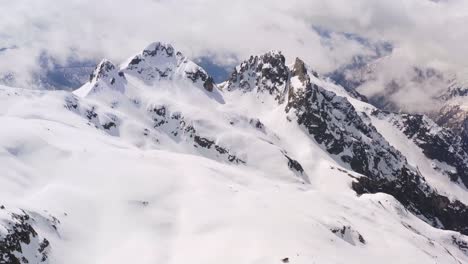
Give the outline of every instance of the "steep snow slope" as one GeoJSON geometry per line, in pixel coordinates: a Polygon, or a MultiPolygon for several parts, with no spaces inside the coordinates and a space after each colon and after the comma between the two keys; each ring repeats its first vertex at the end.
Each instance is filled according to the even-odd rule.
{"type": "Polygon", "coordinates": [[[443,106],[438,113],[433,113],[432,115],[437,123],[450,129],[456,134],[461,136],[464,149],[468,152],[468,80],[468,74],[467,73],[454,77],[445,93],[440,96],[440,100],[443,102],[443,106]]]}
{"type": "MultiPolygon", "coordinates": [[[[225,263],[370,263],[380,262],[429,263],[468,263],[468,239],[458,232],[433,228],[425,222],[440,221],[442,227],[464,231],[458,223],[458,214],[448,210],[453,222],[446,221],[435,208],[432,215],[421,208],[405,207],[393,197],[382,193],[357,195],[352,188],[358,179],[399,179],[401,169],[407,165],[410,176],[413,168],[406,160],[363,115],[366,104],[348,96],[341,87],[332,85],[309,71],[299,61],[292,67],[284,67],[284,57],[277,52],[267,56],[271,67],[261,61],[263,72],[250,71],[251,91],[244,90],[232,80],[218,88],[203,70],[169,45],[154,43],[119,68],[107,60],[99,64],[89,83],[73,93],[54,91],[34,91],[0,86],[0,122],[5,125],[0,127],[0,163],[3,173],[0,178],[0,243],[1,257],[8,263],[156,263],[219,263],[220,258],[225,263]],[[377,167],[366,166],[368,155],[391,155],[391,160],[374,161],[377,167]],[[309,122],[317,108],[320,118],[309,122]],[[418,210],[429,219],[412,214],[418,210]],[[17,223],[21,228],[13,228],[10,223],[17,223]],[[284,76],[276,65],[287,72],[284,76]]],[[[422,205],[411,196],[399,201],[422,205]]]]}
{"type": "MultiPolygon", "coordinates": [[[[411,113],[424,113],[429,116],[439,125],[449,129],[457,136],[461,136],[463,147],[468,152],[468,72],[460,72],[456,74],[449,72],[443,72],[433,68],[416,66],[403,68],[400,64],[392,65],[392,57],[390,55],[369,61],[358,63],[354,62],[331,73],[329,75],[335,82],[344,86],[353,97],[358,97],[356,90],[365,94],[369,102],[381,109],[397,112],[401,111],[411,113]],[[388,75],[389,69],[393,69],[394,76],[388,75]],[[420,90],[420,94],[412,95],[412,91],[420,90]]],[[[360,99],[366,101],[366,97],[360,99]]]]}
{"type": "MultiPolygon", "coordinates": [[[[221,87],[227,87],[236,94],[240,94],[248,98],[252,97],[249,93],[254,92],[261,103],[265,105],[264,98],[270,96],[270,105],[274,100],[288,113],[287,120],[294,124],[298,124],[300,128],[336,161],[345,167],[367,176],[353,183],[353,188],[359,193],[385,192],[393,195],[410,210],[435,226],[467,232],[465,220],[468,216],[468,208],[457,200],[452,202],[446,197],[440,195],[425,179],[415,167],[408,163],[406,158],[380,134],[372,123],[370,118],[361,108],[367,109],[371,106],[353,98],[341,87],[329,83],[320,79],[318,75],[307,67],[301,60],[297,59],[289,72],[289,76],[282,94],[276,89],[251,89],[251,85],[243,85],[248,78],[254,84],[272,88],[281,86],[285,82],[277,76],[282,74],[283,70],[284,58],[275,52],[266,54],[259,57],[251,58],[236,69],[228,83],[224,83],[221,87]],[[287,103],[276,98],[288,98],[287,103]]],[[[462,178],[463,169],[456,174],[462,178]]],[[[457,158],[457,164],[464,161],[457,158]]]]}
{"type": "Polygon", "coordinates": [[[336,85],[332,83],[318,79],[314,77],[314,83],[345,98],[355,107],[357,111],[363,113],[365,118],[370,118],[370,121],[389,143],[404,155],[410,164],[414,167],[437,189],[446,195],[455,199],[459,199],[467,203],[468,199],[465,185],[468,185],[468,153],[462,137],[459,137],[457,131],[451,131],[438,125],[426,116],[422,115],[393,113],[377,109],[376,107],[361,101],[355,99],[354,93],[350,93],[342,87],[336,85]]]}

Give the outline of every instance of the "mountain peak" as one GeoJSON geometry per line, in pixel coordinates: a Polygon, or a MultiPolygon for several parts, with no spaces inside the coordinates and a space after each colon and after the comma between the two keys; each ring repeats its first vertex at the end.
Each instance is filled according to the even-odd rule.
{"type": "Polygon", "coordinates": [[[295,62],[292,69],[291,76],[297,76],[302,83],[303,83],[308,79],[306,66],[304,62],[300,58],[296,57],[295,62]]]}
{"type": "Polygon", "coordinates": [[[80,88],[75,91],[74,93],[80,96],[85,96],[99,92],[108,89],[122,93],[124,93],[125,89],[126,79],[124,73],[118,70],[116,66],[112,62],[107,59],[103,59],[96,67],[92,74],[90,76],[89,82],[80,88]]]}
{"type": "Polygon", "coordinates": [[[100,79],[107,77],[110,73],[116,69],[116,67],[112,62],[107,59],[103,59],[96,67],[92,74],[91,73],[89,82],[97,81],[100,79]]]}
{"type": "Polygon", "coordinates": [[[122,66],[120,70],[109,60],[104,59],[99,63],[94,71],[90,76],[89,82],[74,92],[76,94],[80,96],[87,96],[88,94],[103,90],[107,88],[123,93],[127,90],[127,77],[133,77],[137,80],[142,81],[147,85],[152,86],[161,81],[176,81],[184,86],[192,84],[197,87],[209,93],[216,92],[215,98],[222,98],[216,91],[217,87],[212,78],[205,70],[184,56],[171,45],[160,42],[153,42],[147,46],[138,54],[130,58],[122,66]]]}
{"type": "Polygon", "coordinates": [[[204,89],[209,92],[212,92],[216,86],[214,83],[213,78],[202,68],[187,58],[180,52],[174,49],[172,45],[159,42],[153,42],[146,47],[142,52],[129,60],[122,70],[128,74],[134,76],[143,81],[147,84],[152,85],[157,81],[170,80],[190,80],[197,86],[204,89]]]}
{"type": "Polygon", "coordinates": [[[285,58],[280,51],[276,51],[274,50],[259,56],[252,56],[247,60],[243,62],[237,67],[235,69],[228,81],[226,86],[228,91],[239,90],[245,93],[246,92],[255,90],[259,94],[266,94],[273,95],[275,99],[280,102],[284,102],[284,94],[287,88],[289,72],[285,58]]]}
{"type": "MultiPolygon", "coordinates": [[[[171,57],[173,56],[175,51],[172,45],[166,43],[158,42],[154,42],[150,44],[142,51],[143,56],[148,57],[162,56],[171,57]]],[[[178,53],[181,55],[183,54],[178,53]]]]}

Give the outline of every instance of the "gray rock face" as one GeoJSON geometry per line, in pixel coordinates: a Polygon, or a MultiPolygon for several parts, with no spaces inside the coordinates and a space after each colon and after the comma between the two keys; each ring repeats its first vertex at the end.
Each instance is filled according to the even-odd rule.
{"type": "Polygon", "coordinates": [[[444,169],[446,168],[436,168],[448,176],[455,182],[461,182],[468,187],[468,153],[464,145],[463,139],[451,130],[439,126],[433,121],[426,116],[422,115],[400,114],[396,114],[383,111],[375,111],[371,114],[378,117],[390,117],[394,126],[398,128],[419,147],[427,158],[441,162],[453,167],[455,171],[444,169]]]}
{"type": "Polygon", "coordinates": [[[221,146],[214,141],[200,134],[192,122],[184,117],[181,112],[171,112],[166,105],[159,105],[148,110],[154,125],[154,129],[157,129],[166,133],[177,141],[184,141],[190,143],[195,149],[203,149],[211,155],[213,155],[227,162],[237,164],[245,164],[245,161],[238,157],[230,150],[227,147],[221,146]]]}
{"type": "Polygon", "coordinates": [[[53,216],[45,217],[39,214],[22,210],[16,210],[10,211],[1,205],[2,215],[7,216],[0,219],[0,224],[2,231],[0,231],[0,263],[11,264],[32,264],[49,263],[48,258],[51,248],[50,242],[43,234],[38,231],[38,226],[42,224],[42,228],[50,229],[53,232],[57,233],[57,227],[61,222],[53,216]]]}
{"type": "Polygon", "coordinates": [[[288,68],[285,64],[285,57],[279,52],[273,51],[260,56],[252,56],[237,67],[231,75],[228,81],[226,88],[229,92],[236,89],[242,90],[244,92],[249,92],[254,90],[258,93],[263,94],[269,94],[273,96],[275,100],[281,103],[286,99],[284,98],[288,83],[288,76],[289,72],[288,68]]]}
{"type": "MultiPolygon", "coordinates": [[[[286,66],[281,56],[275,57],[268,53],[262,56],[252,57],[237,68],[232,75],[226,86],[228,91],[240,89],[246,93],[253,92],[271,95],[280,105],[284,105],[288,118],[291,122],[295,121],[307,131],[310,136],[339,162],[346,165],[355,172],[365,175],[354,182],[351,187],[359,194],[382,192],[392,195],[410,211],[435,227],[459,231],[468,235],[468,206],[458,201],[451,202],[447,197],[441,195],[430,186],[414,167],[409,165],[406,159],[400,152],[390,145],[371,123],[365,113],[358,112],[346,97],[341,97],[330,91],[311,82],[310,76],[318,77],[314,72],[309,73],[306,65],[298,58],[291,69],[286,66]],[[273,60],[274,71],[264,71],[263,62],[273,60]]],[[[446,134],[431,135],[422,119],[417,116],[402,116],[403,123],[402,128],[407,136],[419,138],[428,142],[419,144],[428,156],[438,158],[455,165],[460,168],[454,177],[464,178],[464,156],[441,150],[452,145],[457,145],[456,141],[450,140],[450,135],[446,134]]],[[[462,153],[461,146],[458,150],[462,153]]]]}
{"type": "Polygon", "coordinates": [[[399,152],[389,145],[373,126],[366,124],[346,98],[338,96],[332,92],[311,83],[303,62],[297,59],[291,74],[291,78],[298,78],[302,85],[292,84],[289,91],[289,96],[286,111],[296,116],[298,124],[306,128],[310,135],[331,154],[338,156],[341,162],[348,164],[356,172],[379,178],[396,176],[405,164],[406,160],[399,152]]]}
{"type": "Polygon", "coordinates": [[[451,104],[443,106],[438,113],[432,115],[434,119],[438,124],[451,130],[455,135],[459,135],[461,137],[464,150],[468,153],[468,111],[464,109],[459,105],[449,105],[451,104]]]}

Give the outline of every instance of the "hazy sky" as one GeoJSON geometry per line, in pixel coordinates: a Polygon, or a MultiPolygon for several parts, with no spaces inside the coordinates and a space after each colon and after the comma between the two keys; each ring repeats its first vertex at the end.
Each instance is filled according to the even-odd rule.
{"type": "Polygon", "coordinates": [[[149,43],[155,41],[169,42],[189,57],[211,56],[219,64],[232,64],[251,55],[274,49],[282,50],[289,61],[298,55],[320,72],[327,72],[348,61],[356,54],[367,54],[371,51],[356,41],[339,34],[332,34],[325,40],[312,27],[320,27],[336,32],[344,32],[358,34],[373,41],[390,41],[395,49],[393,59],[398,61],[397,66],[388,71],[403,70],[405,65],[429,65],[456,70],[468,67],[468,54],[466,46],[468,42],[468,0],[431,1],[427,0],[225,0],[135,0],[131,1],[105,0],[0,0],[3,13],[0,22],[0,48],[14,46],[18,48],[0,52],[0,72],[10,71],[27,72],[37,68],[37,57],[44,51],[59,59],[64,59],[72,55],[82,58],[108,58],[118,63],[137,52],[149,43]]]}

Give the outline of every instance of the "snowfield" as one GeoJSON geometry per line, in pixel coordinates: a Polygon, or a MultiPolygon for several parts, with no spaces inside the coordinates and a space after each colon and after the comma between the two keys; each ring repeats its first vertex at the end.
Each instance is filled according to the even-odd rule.
{"type": "MultiPolygon", "coordinates": [[[[63,91],[38,91],[0,86],[0,197],[0,263],[14,263],[14,256],[22,263],[142,263],[201,263],[251,264],[292,263],[468,263],[468,238],[458,232],[433,227],[409,211],[392,196],[382,193],[357,195],[350,185],[361,175],[329,153],[306,132],[269,94],[253,94],[234,89],[230,91],[211,83],[205,71],[169,46],[155,42],[119,68],[106,60],[98,66],[91,81],[72,93],[63,91]],[[5,238],[25,229],[28,239],[16,238],[20,251],[5,246],[5,238]]],[[[390,144],[404,154],[411,165],[421,167],[431,163],[415,145],[410,145],[402,135],[386,121],[372,117],[370,121],[390,144]]],[[[466,189],[461,183],[451,182],[447,176],[425,166],[421,170],[430,184],[450,197],[468,203],[466,189]]],[[[312,82],[348,99],[360,113],[370,112],[373,107],[350,96],[340,87],[314,76],[312,82]]]]}

